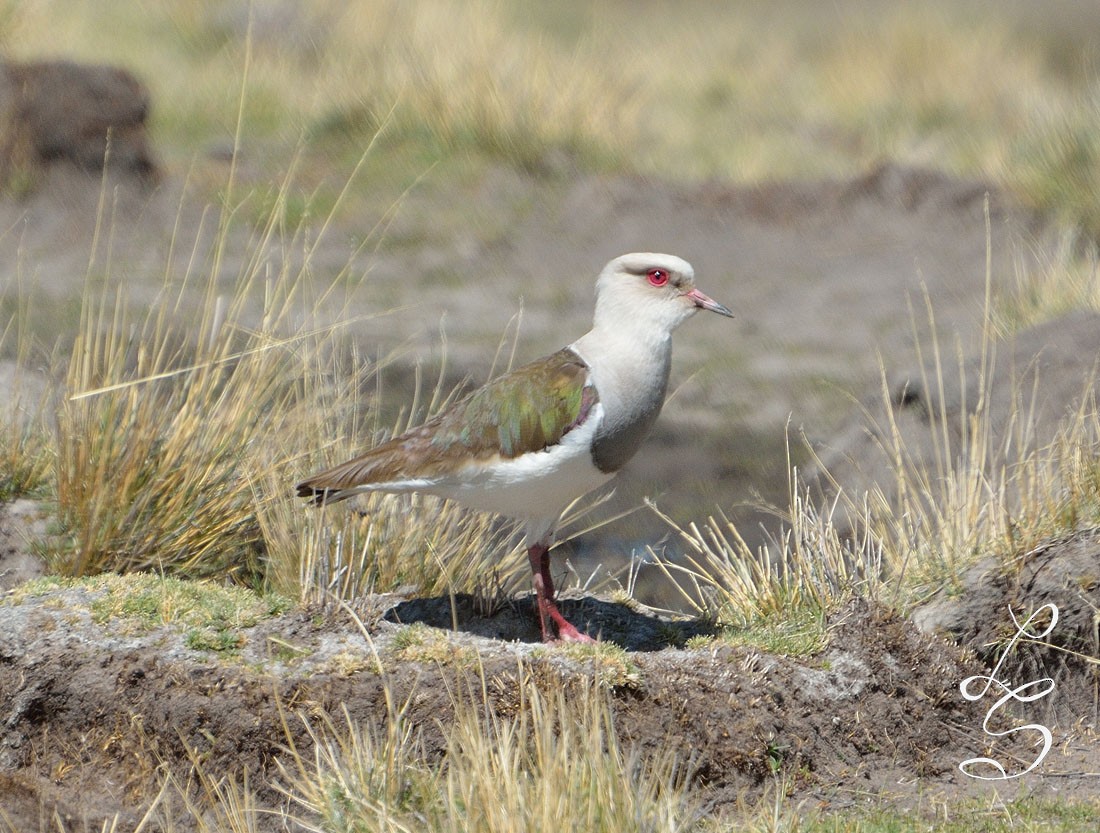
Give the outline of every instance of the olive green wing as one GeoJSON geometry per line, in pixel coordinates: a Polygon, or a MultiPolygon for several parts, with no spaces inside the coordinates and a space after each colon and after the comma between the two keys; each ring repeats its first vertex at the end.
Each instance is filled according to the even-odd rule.
{"type": "Polygon", "coordinates": [[[540,451],[559,443],[564,435],[585,421],[597,399],[595,390],[590,383],[589,368],[577,354],[568,348],[521,367],[490,382],[440,416],[430,442],[436,450],[459,451],[465,456],[514,458],[522,454],[540,451]]]}
{"type": "Polygon", "coordinates": [[[501,458],[510,459],[552,447],[588,418],[598,398],[590,379],[589,368],[577,354],[567,348],[497,378],[427,422],[360,455],[297,484],[297,494],[319,504],[342,500],[356,493],[375,488],[401,490],[423,488],[474,461],[501,458]]]}

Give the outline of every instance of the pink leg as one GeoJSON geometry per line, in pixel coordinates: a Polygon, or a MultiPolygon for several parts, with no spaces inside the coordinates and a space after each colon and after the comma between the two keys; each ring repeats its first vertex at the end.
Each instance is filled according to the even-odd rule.
{"type": "Polygon", "coordinates": [[[558,641],[590,643],[596,642],[592,638],[580,632],[561,615],[554,601],[555,592],[550,572],[549,546],[540,542],[528,547],[528,555],[532,570],[538,608],[542,638],[544,642],[554,642],[558,641]],[[558,638],[553,638],[549,621],[552,620],[557,626],[558,638]]]}

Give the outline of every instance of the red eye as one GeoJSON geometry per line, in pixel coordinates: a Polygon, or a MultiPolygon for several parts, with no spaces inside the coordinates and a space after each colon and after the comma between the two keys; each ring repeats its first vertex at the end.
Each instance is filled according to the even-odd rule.
{"type": "Polygon", "coordinates": [[[654,268],[647,271],[646,276],[648,281],[652,286],[661,287],[667,284],[669,280],[669,273],[664,269],[654,268]]]}

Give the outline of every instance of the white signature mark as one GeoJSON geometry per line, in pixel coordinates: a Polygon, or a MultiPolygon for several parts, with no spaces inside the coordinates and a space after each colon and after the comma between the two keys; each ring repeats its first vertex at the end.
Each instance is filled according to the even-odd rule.
{"type": "Polygon", "coordinates": [[[1041,640],[1048,636],[1057,624],[1059,616],[1058,606],[1051,603],[1038,608],[1021,626],[1010,606],[1009,611],[1017,631],[1005,648],[990,676],[974,675],[963,680],[960,684],[960,692],[967,701],[976,701],[983,698],[995,684],[1003,694],[988,710],[982,724],[983,732],[992,737],[1004,737],[1027,731],[1036,732],[1042,737],[1042,748],[1035,760],[1024,771],[1009,774],[1001,763],[989,757],[978,757],[967,759],[959,764],[959,769],[967,776],[983,780],[1006,780],[1023,776],[1035,769],[1047,755],[1052,745],[1052,733],[1046,726],[1034,723],[994,732],[989,727],[990,720],[999,709],[1011,700],[1026,703],[1036,701],[1050,694],[1056,688],[1053,679],[1048,677],[1026,683],[1013,687],[998,678],[1001,666],[1020,638],[1025,636],[1030,640],[1041,640]],[[1031,633],[1027,628],[1045,611],[1049,611],[1050,622],[1041,633],[1031,633]],[[977,692],[971,691],[971,684],[984,681],[984,686],[977,692]],[[990,766],[999,774],[981,774],[979,770],[990,766]]]}

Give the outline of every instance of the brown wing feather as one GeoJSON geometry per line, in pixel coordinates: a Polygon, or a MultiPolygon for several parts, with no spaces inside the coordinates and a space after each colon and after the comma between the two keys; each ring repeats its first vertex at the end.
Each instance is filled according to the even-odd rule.
{"type": "Polygon", "coordinates": [[[497,457],[510,458],[545,449],[558,443],[563,436],[586,419],[598,396],[588,383],[588,366],[572,351],[567,348],[499,377],[422,425],[385,442],[355,458],[316,475],[296,485],[298,495],[319,504],[349,498],[359,486],[374,485],[384,489],[386,483],[433,478],[452,472],[471,460],[485,460],[497,457]]]}

